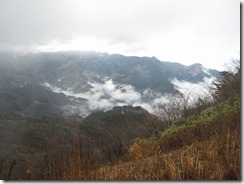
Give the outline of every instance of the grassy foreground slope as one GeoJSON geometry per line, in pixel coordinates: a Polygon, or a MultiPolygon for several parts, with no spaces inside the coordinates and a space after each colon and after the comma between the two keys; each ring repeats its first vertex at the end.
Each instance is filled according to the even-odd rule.
{"type": "Polygon", "coordinates": [[[106,180],[241,180],[240,172],[241,168],[240,153],[240,148],[241,134],[240,136],[241,118],[240,112],[241,104],[240,96],[241,92],[241,83],[240,61],[234,61],[232,65],[236,67],[236,72],[222,72],[222,79],[215,83],[216,90],[213,95],[214,103],[207,106],[197,113],[188,115],[189,116],[176,120],[171,126],[157,134],[146,139],[136,139],[130,147],[124,160],[119,161],[116,165],[104,166],[94,172],[97,179],[106,180]]]}
{"type": "Polygon", "coordinates": [[[240,100],[238,96],[234,96],[223,102],[215,104],[202,111],[199,115],[190,117],[183,121],[181,120],[177,121],[170,127],[156,136],[145,139],[137,139],[129,149],[126,161],[121,161],[112,166],[106,166],[102,167],[98,170],[94,171],[94,177],[96,174],[96,179],[107,180],[222,180],[229,179],[240,180],[240,100]]]}

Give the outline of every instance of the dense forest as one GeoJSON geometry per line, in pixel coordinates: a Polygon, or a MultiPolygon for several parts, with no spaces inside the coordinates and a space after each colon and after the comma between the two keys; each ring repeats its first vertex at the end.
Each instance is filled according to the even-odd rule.
{"type": "Polygon", "coordinates": [[[198,98],[193,101],[187,96],[180,96],[171,102],[158,106],[156,115],[150,113],[141,107],[125,106],[119,106],[105,112],[101,111],[95,112],[84,118],[77,116],[61,116],[53,115],[38,117],[25,116],[12,113],[0,113],[0,178],[4,180],[240,180],[241,161],[240,154],[240,143],[241,139],[240,124],[241,117],[240,113],[241,103],[241,70],[239,60],[232,63],[235,68],[235,72],[227,71],[222,72],[219,81],[215,81],[213,89],[208,89],[211,95],[206,98],[198,98]]]}

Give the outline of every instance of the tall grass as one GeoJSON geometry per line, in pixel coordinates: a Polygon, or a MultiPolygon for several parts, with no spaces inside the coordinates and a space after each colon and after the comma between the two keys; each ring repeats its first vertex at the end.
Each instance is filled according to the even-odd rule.
{"type": "Polygon", "coordinates": [[[106,180],[240,180],[240,114],[236,112],[232,112],[223,116],[221,116],[205,124],[205,126],[197,127],[194,126],[181,129],[172,135],[164,136],[159,140],[152,142],[141,141],[137,140],[129,149],[128,157],[130,161],[124,162],[120,161],[118,164],[111,166],[105,166],[96,171],[97,173],[97,179],[106,180]],[[199,138],[197,139],[193,139],[197,131],[199,138]],[[199,135],[197,128],[204,129],[199,135]],[[172,142],[169,144],[169,139],[172,142]]]}
{"type": "MultiPolygon", "coordinates": [[[[15,175],[15,178],[20,179],[33,180],[37,179],[50,180],[240,180],[240,171],[241,167],[240,158],[240,110],[229,110],[213,116],[213,118],[202,118],[196,123],[189,123],[185,125],[181,125],[158,135],[158,138],[140,139],[136,139],[122,159],[117,162],[105,165],[97,164],[99,155],[91,144],[84,146],[77,127],[72,130],[72,136],[66,137],[62,137],[62,132],[55,136],[50,132],[48,151],[42,154],[37,154],[28,162],[24,174],[15,175]],[[69,139],[67,144],[62,142],[63,139],[69,139]]],[[[0,164],[0,175],[5,166],[3,158],[0,164]]],[[[7,172],[3,175],[8,179],[7,175],[12,173],[11,167],[8,167],[7,172]]]]}

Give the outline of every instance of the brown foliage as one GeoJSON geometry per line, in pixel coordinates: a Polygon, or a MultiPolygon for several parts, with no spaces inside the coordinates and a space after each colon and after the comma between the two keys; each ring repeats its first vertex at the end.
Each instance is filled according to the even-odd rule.
{"type": "Polygon", "coordinates": [[[98,179],[107,180],[240,180],[240,138],[237,133],[237,129],[234,130],[226,129],[226,137],[224,134],[220,135],[216,134],[209,139],[204,141],[193,141],[192,144],[188,145],[165,154],[160,152],[156,152],[149,157],[138,157],[141,153],[142,150],[133,144],[133,152],[135,155],[134,161],[125,163],[120,163],[113,166],[102,167],[97,172],[98,179]]]}

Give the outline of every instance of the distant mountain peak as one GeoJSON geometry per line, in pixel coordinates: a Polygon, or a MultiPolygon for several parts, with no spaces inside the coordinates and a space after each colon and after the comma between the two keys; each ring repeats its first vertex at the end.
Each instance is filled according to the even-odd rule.
{"type": "Polygon", "coordinates": [[[113,110],[121,111],[121,114],[131,113],[140,114],[149,114],[149,112],[140,106],[125,105],[123,106],[117,106],[113,107],[112,111],[113,110]]]}
{"type": "Polygon", "coordinates": [[[200,63],[195,63],[191,65],[189,66],[191,67],[202,67],[202,64],[200,63]]]}
{"type": "MultiPolygon", "coordinates": [[[[19,111],[29,112],[30,108],[26,105],[28,100],[34,100],[40,104],[46,102],[46,106],[55,107],[55,113],[60,109],[60,113],[85,115],[98,110],[106,111],[116,106],[124,106],[123,113],[130,112],[142,112],[140,108],[134,106],[140,106],[152,113],[158,103],[163,103],[176,94],[182,94],[181,84],[192,85],[190,84],[199,85],[207,79],[211,80],[218,75],[218,71],[214,70],[210,70],[197,63],[187,66],[178,63],[158,60],[155,56],[151,57],[124,56],[120,54],[109,54],[105,52],[81,51],[63,51],[65,52],[35,53],[22,54],[16,53],[18,57],[14,58],[14,54],[6,53],[0,53],[0,62],[1,66],[0,79],[0,87],[5,90],[0,91],[2,98],[0,101],[1,111],[12,109],[16,106],[20,107],[19,111]],[[29,98],[26,94],[27,88],[24,87],[27,85],[39,85],[40,91],[45,91],[46,96],[37,95],[36,91],[37,87],[31,88],[29,98]],[[10,96],[14,99],[19,99],[17,104],[7,97],[10,96]],[[59,100],[55,101],[53,97],[55,93],[59,100]],[[23,91],[22,96],[15,91],[23,91]],[[11,92],[14,88],[15,92],[11,92]]],[[[36,108],[36,103],[30,107],[36,108]]],[[[36,110],[32,109],[33,113],[36,110]]]]}

